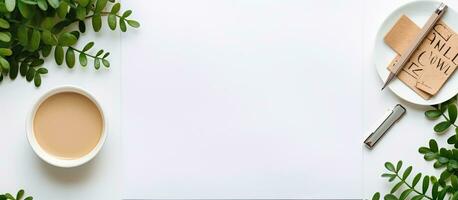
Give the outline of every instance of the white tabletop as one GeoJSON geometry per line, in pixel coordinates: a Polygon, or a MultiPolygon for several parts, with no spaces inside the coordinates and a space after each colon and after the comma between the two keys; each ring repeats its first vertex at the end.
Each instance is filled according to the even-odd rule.
{"type": "MultiPolygon", "coordinates": [[[[77,67],[71,70],[63,66],[56,66],[51,56],[46,60],[45,65],[49,70],[49,74],[43,78],[43,85],[38,89],[20,77],[14,81],[6,80],[0,84],[0,142],[0,192],[14,192],[21,188],[37,199],[79,199],[121,199],[121,162],[120,103],[120,77],[121,68],[126,66],[120,66],[120,33],[106,30],[96,34],[90,31],[82,37],[79,46],[84,45],[86,41],[95,40],[97,48],[103,48],[111,52],[110,58],[112,65],[109,70],[102,69],[96,72],[92,67],[84,68],[77,67]],[[29,146],[25,134],[25,119],[32,103],[42,94],[49,89],[63,84],[72,84],[86,88],[98,98],[102,104],[109,119],[109,133],[106,143],[99,155],[92,161],[84,166],[73,169],[61,169],[50,166],[38,159],[29,146]]],[[[414,165],[414,172],[422,171],[431,174],[438,174],[430,162],[425,162],[422,157],[417,151],[419,146],[426,145],[430,138],[436,138],[440,144],[445,144],[446,136],[438,136],[433,132],[432,127],[436,123],[425,119],[423,112],[429,108],[416,106],[401,100],[388,90],[380,92],[381,82],[372,63],[371,56],[373,41],[378,27],[386,16],[394,9],[408,1],[387,0],[383,1],[365,1],[364,22],[363,26],[364,34],[364,92],[363,108],[364,116],[364,131],[368,129],[384,112],[387,108],[397,103],[403,104],[407,109],[407,114],[383,139],[373,151],[363,150],[364,163],[364,198],[368,198],[376,191],[387,193],[392,185],[379,177],[384,171],[383,165],[385,161],[391,161],[404,160],[405,165],[414,165]]],[[[458,8],[458,3],[451,1],[445,1],[453,8],[458,8]]],[[[143,25],[147,25],[148,19],[138,19],[143,25]]],[[[135,31],[129,31],[126,36],[135,37],[135,31]]],[[[133,19],[136,15],[135,8],[128,8],[134,10],[133,19]]],[[[361,141],[366,136],[362,134],[361,141]]]]}

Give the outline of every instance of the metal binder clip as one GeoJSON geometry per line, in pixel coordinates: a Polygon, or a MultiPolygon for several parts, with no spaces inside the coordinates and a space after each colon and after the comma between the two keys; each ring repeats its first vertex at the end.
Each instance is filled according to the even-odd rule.
{"type": "Polygon", "coordinates": [[[394,107],[394,108],[386,113],[379,124],[377,124],[378,126],[367,138],[364,142],[367,148],[372,149],[375,145],[385,134],[393,125],[395,123],[403,116],[406,111],[406,110],[402,105],[398,104],[394,107]]]}

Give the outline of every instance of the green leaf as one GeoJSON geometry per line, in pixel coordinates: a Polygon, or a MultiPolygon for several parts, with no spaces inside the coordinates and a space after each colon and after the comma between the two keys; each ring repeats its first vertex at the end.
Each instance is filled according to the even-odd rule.
{"type": "Polygon", "coordinates": [[[96,70],[97,68],[97,71],[100,67],[100,59],[96,58],[95,60],[94,58],[94,66],[96,70]]]}
{"type": "Polygon", "coordinates": [[[444,200],[446,193],[447,195],[447,191],[448,190],[444,189],[440,191],[437,199],[440,200],[444,200]]]}
{"type": "Polygon", "coordinates": [[[96,57],[99,57],[102,53],[103,55],[104,50],[103,52],[103,49],[99,50],[96,54],[96,57]]]}
{"type": "Polygon", "coordinates": [[[68,3],[65,1],[61,1],[59,7],[57,9],[57,13],[60,18],[65,18],[66,14],[67,15],[69,7],[68,3]]]}
{"type": "Polygon", "coordinates": [[[103,57],[103,58],[107,58],[110,54],[109,52],[106,52],[103,57]]]}
{"type": "Polygon", "coordinates": [[[7,199],[11,199],[14,200],[14,198],[10,193],[6,193],[5,195],[7,199]]]}
{"type": "Polygon", "coordinates": [[[402,163],[403,164],[401,160],[399,160],[396,166],[396,171],[400,171],[402,167],[402,163]]]}
{"type": "Polygon", "coordinates": [[[75,54],[73,50],[74,49],[68,48],[66,54],[66,63],[69,68],[73,68],[75,64],[75,54]]]}
{"type": "Polygon", "coordinates": [[[32,36],[30,40],[29,46],[29,50],[33,52],[34,51],[38,49],[40,42],[41,38],[41,34],[39,30],[34,29],[32,33],[32,36]]]}
{"type": "Polygon", "coordinates": [[[428,152],[430,153],[426,153],[424,156],[424,159],[428,161],[434,160],[437,156],[437,154],[436,153],[428,152]]]}
{"type": "Polygon", "coordinates": [[[0,18],[0,28],[7,29],[10,27],[10,23],[6,20],[2,18],[0,18]]]}
{"type": "Polygon", "coordinates": [[[25,200],[33,200],[33,197],[30,196],[24,199],[25,200]]]}
{"type": "Polygon", "coordinates": [[[388,194],[384,196],[384,200],[398,200],[397,197],[392,194],[388,194]]]}
{"type": "Polygon", "coordinates": [[[39,73],[35,73],[34,80],[34,84],[37,88],[38,87],[41,85],[41,77],[39,73]]]}
{"type": "Polygon", "coordinates": [[[396,176],[396,174],[384,173],[383,172],[382,177],[388,178],[386,177],[390,178],[394,176],[395,178],[396,176]]]}
{"type": "Polygon", "coordinates": [[[437,161],[433,164],[433,167],[437,169],[443,167],[444,166],[441,162],[437,161]]]}
{"type": "Polygon", "coordinates": [[[439,118],[442,114],[443,113],[439,110],[429,110],[425,112],[425,116],[429,119],[435,119],[439,118]]]}
{"type": "Polygon", "coordinates": [[[43,59],[36,59],[32,61],[29,65],[29,67],[36,67],[41,65],[45,62],[44,61],[43,59]]]}
{"type": "Polygon", "coordinates": [[[394,186],[390,192],[392,194],[396,192],[403,184],[403,182],[401,181],[399,182],[395,185],[394,186]]]}
{"type": "Polygon", "coordinates": [[[434,131],[439,133],[442,132],[443,132],[448,129],[451,125],[452,124],[448,121],[444,121],[442,122],[441,122],[434,126],[434,131]]]}
{"type": "Polygon", "coordinates": [[[410,174],[412,170],[412,166],[410,166],[404,171],[403,176],[403,180],[407,180],[406,179],[410,174]]]}
{"type": "Polygon", "coordinates": [[[37,71],[37,73],[42,74],[47,74],[48,72],[49,71],[45,68],[39,68],[37,71]]]}
{"type": "Polygon", "coordinates": [[[5,32],[0,32],[0,41],[5,42],[9,42],[11,39],[10,35],[5,32]]]}
{"type": "Polygon", "coordinates": [[[107,68],[111,67],[110,66],[110,62],[108,60],[104,59],[102,59],[102,64],[107,68]]]}
{"type": "Polygon", "coordinates": [[[429,186],[429,181],[430,183],[429,179],[429,176],[425,176],[423,179],[422,189],[422,193],[425,194],[429,186]]]}
{"type": "Polygon", "coordinates": [[[11,61],[10,66],[10,70],[9,75],[10,79],[14,80],[17,76],[19,71],[19,67],[17,61],[13,61],[15,60],[11,61]]]}
{"type": "Polygon", "coordinates": [[[94,42],[91,42],[87,43],[84,47],[82,51],[85,52],[92,48],[94,46],[94,42]]]}
{"type": "Polygon", "coordinates": [[[450,123],[455,123],[455,122],[457,118],[457,108],[455,104],[449,104],[448,107],[448,112],[450,123]]]}
{"type": "Polygon", "coordinates": [[[415,196],[410,200],[419,200],[423,199],[424,196],[420,194],[421,195],[417,195],[415,196]]]}
{"type": "Polygon", "coordinates": [[[20,190],[19,190],[16,196],[16,199],[19,200],[23,197],[24,193],[24,190],[22,189],[20,190]]]}
{"type": "Polygon", "coordinates": [[[94,14],[94,16],[92,18],[92,25],[95,32],[99,32],[102,26],[101,15],[99,14],[94,14]]]}
{"type": "MultiPolygon", "coordinates": [[[[454,169],[458,169],[458,162],[455,160],[449,160],[448,167],[449,168],[454,169]]],[[[457,189],[458,191],[458,188],[457,189]]]]}
{"type": "Polygon", "coordinates": [[[11,12],[15,9],[16,5],[16,0],[5,0],[5,6],[7,10],[7,11],[11,12]]]}
{"type": "Polygon", "coordinates": [[[74,35],[68,32],[67,32],[65,33],[64,33],[59,36],[58,43],[61,46],[70,46],[74,45],[77,41],[77,37],[74,35]]]}
{"type": "Polygon", "coordinates": [[[430,149],[426,147],[420,147],[419,149],[419,153],[424,154],[430,152],[430,149]]]}
{"type": "Polygon", "coordinates": [[[55,60],[58,65],[61,65],[63,63],[64,55],[64,51],[62,46],[56,46],[55,49],[55,60]]]}
{"type": "Polygon", "coordinates": [[[54,46],[58,44],[58,42],[57,37],[48,30],[43,30],[42,35],[42,39],[44,43],[50,45],[54,46]]]}
{"type": "Polygon", "coordinates": [[[36,0],[19,0],[22,2],[29,5],[36,5],[37,4],[36,0]]]}
{"type": "Polygon", "coordinates": [[[456,135],[457,134],[453,135],[447,139],[447,143],[450,144],[454,144],[458,141],[456,139],[456,135]]]}
{"type": "Polygon", "coordinates": [[[84,7],[85,7],[89,4],[90,0],[78,0],[79,4],[80,5],[84,7]]]}
{"type": "Polygon", "coordinates": [[[17,6],[20,12],[23,17],[28,19],[32,17],[34,13],[33,10],[33,5],[30,5],[26,4],[22,1],[18,1],[17,4],[17,6]]]}
{"type": "Polygon", "coordinates": [[[13,52],[12,51],[11,49],[5,48],[0,48],[0,56],[11,56],[13,52]]]}
{"type": "Polygon", "coordinates": [[[121,5],[118,1],[118,3],[115,3],[112,7],[111,11],[109,12],[112,14],[117,14],[119,11],[121,7],[121,5]]]}
{"type": "Polygon", "coordinates": [[[25,26],[19,26],[17,33],[18,39],[20,43],[22,46],[26,46],[28,43],[29,35],[28,37],[28,32],[29,32],[27,27],[25,26]]]}
{"type": "Polygon", "coordinates": [[[85,54],[81,53],[80,53],[79,57],[79,61],[80,63],[83,67],[87,66],[87,56],[85,54]]]}
{"type": "Polygon", "coordinates": [[[437,182],[435,183],[434,183],[431,191],[432,197],[433,199],[437,199],[438,195],[439,191],[438,193],[439,187],[439,183],[437,182]]]}
{"type": "Polygon", "coordinates": [[[437,152],[439,151],[438,148],[437,142],[433,139],[432,138],[429,142],[429,146],[431,151],[433,152],[437,152]]]}
{"type": "Polygon", "coordinates": [[[20,66],[20,70],[19,68],[21,76],[26,76],[26,75],[28,68],[28,63],[27,61],[23,61],[20,66]]]}
{"type": "Polygon", "coordinates": [[[422,175],[421,173],[418,173],[414,178],[412,182],[412,187],[415,187],[420,180],[422,175]]]}
{"type": "Polygon", "coordinates": [[[107,4],[107,0],[97,0],[94,12],[96,13],[100,13],[106,6],[107,4]]]}
{"type": "Polygon", "coordinates": [[[76,18],[82,21],[84,21],[86,17],[86,8],[80,5],[76,8],[76,18]]]}
{"type": "Polygon", "coordinates": [[[132,10],[127,10],[123,13],[122,18],[126,18],[130,16],[132,14],[132,10]]]}
{"type": "Polygon", "coordinates": [[[107,20],[108,20],[108,24],[111,30],[115,30],[116,28],[117,21],[116,19],[116,15],[112,14],[109,14],[107,20]]]}
{"type": "Polygon", "coordinates": [[[396,177],[396,174],[387,173],[384,173],[380,176],[382,177],[389,178],[396,177]]]}
{"type": "Polygon", "coordinates": [[[446,170],[445,170],[441,173],[440,177],[441,178],[439,179],[444,181],[448,179],[452,174],[446,170]]]}
{"type": "Polygon", "coordinates": [[[124,19],[122,18],[120,18],[119,22],[119,26],[122,32],[126,32],[127,30],[126,23],[124,19]]]}
{"type": "Polygon", "coordinates": [[[446,148],[440,148],[439,154],[442,156],[447,157],[447,158],[452,156],[452,151],[450,150],[444,149],[446,148]]]}
{"type": "Polygon", "coordinates": [[[41,48],[42,52],[42,56],[45,57],[49,56],[51,52],[52,48],[52,46],[48,45],[43,45],[42,50],[41,48]]]}
{"type": "Polygon", "coordinates": [[[81,33],[84,33],[86,29],[86,26],[84,21],[79,21],[78,24],[78,28],[81,33]]]}
{"type": "Polygon", "coordinates": [[[135,28],[139,28],[140,27],[140,23],[134,20],[127,20],[127,25],[128,23],[131,27],[135,28]]]}
{"type": "Polygon", "coordinates": [[[455,192],[451,198],[451,200],[458,200],[458,192],[455,192]]]}
{"type": "Polygon", "coordinates": [[[30,82],[31,81],[33,80],[35,73],[35,69],[31,67],[30,67],[27,72],[26,76],[26,80],[30,82]]]}
{"type": "Polygon", "coordinates": [[[48,5],[46,1],[47,0],[37,0],[38,7],[42,10],[45,11],[48,9],[48,5]]]}
{"type": "Polygon", "coordinates": [[[56,9],[57,8],[61,5],[60,4],[59,0],[47,0],[50,6],[56,9]]]}
{"type": "Polygon", "coordinates": [[[80,36],[80,32],[78,31],[70,31],[72,32],[68,32],[73,35],[74,35],[77,39],[78,40],[80,36]]]}
{"type": "Polygon", "coordinates": [[[373,195],[372,200],[380,200],[380,194],[381,193],[377,192],[373,195]]]}
{"type": "Polygon", "coordinates": [[[399,200],[404,200],[408,197],[410,193],[414,191],[413,189],[408,189],[403,192],[401,194],[399,198],[399,200]]]}
{"type": "Polygon", "coordinates": [[[441,155],[438,159],[438,160],[441,164],[445,164],[448,163],[449,159],[445,157],[441,157],[441,155]]]}
{"type": "Polygon", "coordinates": [[[396,172],[395,168],[393,164],[389,162],[386,162],[385,164],[385,168],[392,172],[396,172]]]}
{"type": "Polygon", "coordinates": [[[458,189],[458,180],[457,176],[453,175],[450,177],[451,183],[451,184],[454,190],[457,191],[458,189]]]}
{"type": "Polygon", "coordinates": [[[5,58],[1,57],[0,58],[0,65],[2,69],[3,72],[8,72],[10,68],[10,64],[5,58]]]}

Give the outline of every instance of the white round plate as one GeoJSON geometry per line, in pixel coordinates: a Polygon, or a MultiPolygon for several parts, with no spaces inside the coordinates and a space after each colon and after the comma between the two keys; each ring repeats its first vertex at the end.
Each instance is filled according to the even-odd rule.
{"type": "MultiPolygon", "coordinates": [[[[385,44],[383,39],[386,34],[396,22],[403,14],[407,16],[421,28],[434,11],[440,4],[440,2],[434,1],[415,1],[404,5],[393,11],[385,20],[382,24],[376,36],[373,59],[375,63],[378,73],[383,82],[385,81],[389,74],[387,67],[392,60],[397,55],[390,47],[385,44]]],[[[451,98],[458,93],[458,75],[456,71],[434,97],[426,101],[398,79],[394,79],[388,86],[388,88],[401,98],[412,103],[422,105],[432,105],[441,103],[451,98]]],[[[458,32],[458,13],[449,6],[442,19],[446,24],[454,30],[458,32]]]]}

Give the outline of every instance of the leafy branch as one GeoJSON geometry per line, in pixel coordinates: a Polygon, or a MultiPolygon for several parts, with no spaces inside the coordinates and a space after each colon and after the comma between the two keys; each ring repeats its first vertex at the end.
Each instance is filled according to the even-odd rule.
{"type": "Polygon", "coordinates": [[[94,60],[93,64],[95,69],[100,69],[101,66],[110,67],[110,63],[108,59],[109,53],[101,49],[92,54],[90,50],[93,46],[95,42],[90,42],[85,45],[83,49],[77,49],[75,46],[81,34],[86,31],[86,20],[91,19],[92,27],[95,32],[99,32],[102,27],[102,16],[107,16],[107,24],[111,30],[116,30],[119,23],[119,29],[124,33],[127,29],[127,25],[137,29],[140,25],[138,22],[128,18],[132,15],[132,10],[127,10],[120,14],[121,4],[111,0],[2,0],[0,3],[0,82],[7,76],[12,80],[16,79],[19,74],[31,83],[32,80],[37,87],[41,85],[41,76],[47,74],[48,70],[42,66],[44,62],[43,58],[48,57],[54,51],[53,55],[56,63],[61,66],[64,62],[69,68],[73,68],[76,64],[77,56],[81,66],[87,66],[89,57],[94,60]],[[110,4],[112,10],[106,11],[110,4]],[[74,26],[74,22],[78,23],[77,27],[74,26]]]}
{"type": "MultiPolygon", "coordinates": [[[[384,195],[384,200],[406,200],[409,196],[413,200],[419,200],[425,198],[425,199],[434,200],[438,199],[443,200],[448,190],[444,189],[441,189],[439,184],[434,176],[424,176],[422,181],[421,192],[415,188],[422,178],[422,174],[418,173],[413,179],[410,185],[408,179],[411,174],[412,170],[412,166],[407,167],[401,174],[402,165],[402,161],[398,161],[396,167],[390,162],[385,162],[385,168],[390,172],[382,174],[382,177],[388,178],[388,181],[391,182],[398,180],[398,181],[392,188],[389,194],[384,195]],[[431,195],[432,196],[428,196],[427,194],[430,184],[432,182],[431,195]],[[398,197],[396,192],[400,191],[403,186],[402,191],[398,197]]],[[[380,193],[375,193],[372,199],[375,200],[380,200],[380,193]]]]}
{"type": "Polygon", "coordinates": [[[0,200],[33,200],[33,197],[29,196],[27,197],[23,196],[25,195],[24,189],[23,191],[22,189],[17,192],[16,196],[14,196],[11,194],[10,193],[0,194],[0,200]]]}
{"type": "Polygon", "coordinates": [[[458,125],[455,124],[455,123],[457,119],[457,111],[456,100],[457,100],[456,96],[441,104],[432,106],[434,109],[426,111],[425,115],[428,119],[435,120],[441,117],[441,116],[446,120],[441,122],[440,122],[433,127],[435,128],[433,128],[435,132],[440,133],[444,132],[450,128],[452,126],[456,128],[454,129],[458,129],[458,125]],[[444,114],[447,112],[448,115],[444,114]]]}

